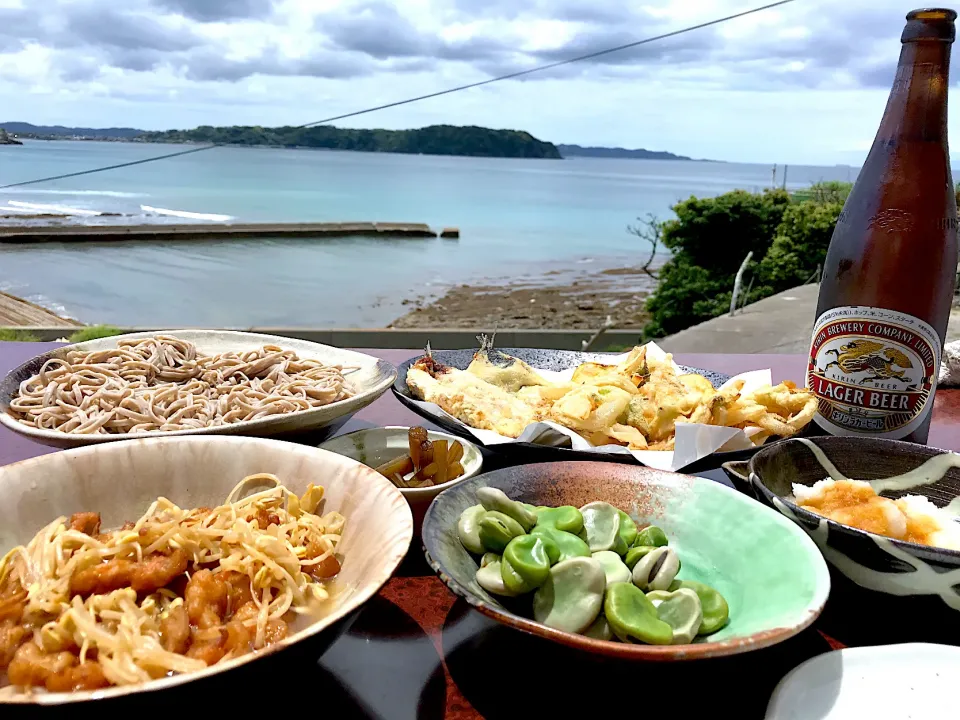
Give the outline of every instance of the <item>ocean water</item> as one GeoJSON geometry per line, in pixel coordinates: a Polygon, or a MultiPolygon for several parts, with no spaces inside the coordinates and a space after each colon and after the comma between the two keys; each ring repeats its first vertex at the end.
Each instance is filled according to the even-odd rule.
{"type": "MultiPolygon", "coordinates": [[[[170,160],[0,192],[0,214],[59,209],[124,213],[123,222],[185,222],[177,216],[153,216],[144,207],[248,221],[356,221],[417,222],[461,228],[461,239],[265,239],[221,241],[0,245],[0,288],[84,321],[124,325],[249,327],[268,326],[378,327],[404,313],[403,299],[441,294],[449,286],[476,281],[559,279],[587,269],[635,264],[649,249],[625,230],[627,225],[650,212],[666,220],[674,203],[691,195],[712,196],[737,188],[756,190],[772,185],[772,166],[721,163],[611,159],[523,160],[250,148],[219,148],[170,160]]],[[[120,143],[26,141],[25,146],[0,146],[0,185],[159,155],[182,147],[120,143]]],[[[819,180],[854,180],[856,168],[790,166],[787,188],[800,188],[819,180]]],[[[119,219],[82,216],[75,221],[95,224],[119,219]]]]}

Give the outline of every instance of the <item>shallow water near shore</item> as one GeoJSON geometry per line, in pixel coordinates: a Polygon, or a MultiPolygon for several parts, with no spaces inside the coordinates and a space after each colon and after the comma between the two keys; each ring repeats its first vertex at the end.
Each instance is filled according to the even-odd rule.
{"type": "MultiPolygon", "coordinates": [[[[151,164],[0,192],[0,207],[43,206],[122,213],[121,218],[78,218],[78,222],[184,222],[181,217],[151,215],[140,207],[225,216],[244,222],[351,221],[426,222],[436,229],[449,225],[461,228],[461,240],[352,238],[336,239],[266,239],[221,241],[0,245],[0,288],[82,321],[145,326],[286,326],[379,327],[406,313],[403,299],[436,297],[460,283],[498,285],[525,274],[524,283],[559,285],[572,273],[638,265],[649,250],[643,242],[626,233],[625,227],[650,211],[666,220],[672,204],[691,195],[711,196],[736,188],[757,190],[770,184],[771,167],[721,163],[575,158],[561,161],[447,157],[250,148],[222,148],[151,164]]],[[[172,146],[123,143],[26,141],[25,146],[0,148],[0,185],[168,153],[172,146]]],[[[854,168],[790,168],[788,188],[799,188],[819,179],[853,180],[854,168]]]]}

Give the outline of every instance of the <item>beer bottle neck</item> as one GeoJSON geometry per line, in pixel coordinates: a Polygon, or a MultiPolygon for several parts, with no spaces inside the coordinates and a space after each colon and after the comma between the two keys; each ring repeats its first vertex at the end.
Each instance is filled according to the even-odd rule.
{"type": "Polygon", "coordinates": [[[896,75],[876,141],[909,140],[931,142],[947,142],[947,102],[950,43],[939,41],[911,41],[903,44],[896,75]]]}

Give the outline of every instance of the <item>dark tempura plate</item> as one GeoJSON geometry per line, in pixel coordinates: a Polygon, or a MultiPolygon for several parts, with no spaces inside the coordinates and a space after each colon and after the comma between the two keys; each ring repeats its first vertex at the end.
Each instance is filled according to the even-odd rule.
{"type": "MultiPolygon", "coordinates": [[[[470,441],[502,456],[513,463],[583,460],[601,461],[640,465],[638,461],[630,454],[611,454],[571,449],[567,438],[565,447],[522,442],[502,443],[487,445],[479,441],[464,424],[442,413],[419,406],[406,381],[408,369],[422,356],[418,356],[402,363],[392,390],[399,401],[414,412],[432,422],[446,431],[470,441]]],[[[568,370],[586,362],[609,363],[613,353],[598,353],[545,349],[497,348],[505,354],[523,360],[535,369],[554,371],[568,370]]],[[[684,469],[690,471],[718,468],[724,462],[748,459],[761,448],[752,448],[743,450],[715,453],[699,460],[684,469]]],[[[476,349],[432,351],[433,358],[441,364],[463,370],[472,362],[476,349]]],[[[679,365],[681,372],[701,374],[717,388],[730,379],[729,375],[709,370],[679,365]]],[[[807,435],[812,426],[812,422],[802,434],[807,435]]]]}

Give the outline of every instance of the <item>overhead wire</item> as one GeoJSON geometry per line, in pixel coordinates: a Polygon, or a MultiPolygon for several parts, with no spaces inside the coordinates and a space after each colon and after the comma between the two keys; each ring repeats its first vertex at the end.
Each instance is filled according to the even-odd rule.
{"type": "MultiPolygon", "coordinates": [[[[405,99],[342,114],[300,125],[291,129],[298,130],[418,102],[532,74],[630,49],[647,44],[720,24],[788,4],[797,0],[778,0],[774,2],[647,38],[534,67],[405,99]]],[[[122,163],[2,185],[0,190],[81,176],[139,165],[200,152],[224,146],[226,143],[212,143],[207,145],[122,163]]]]}

